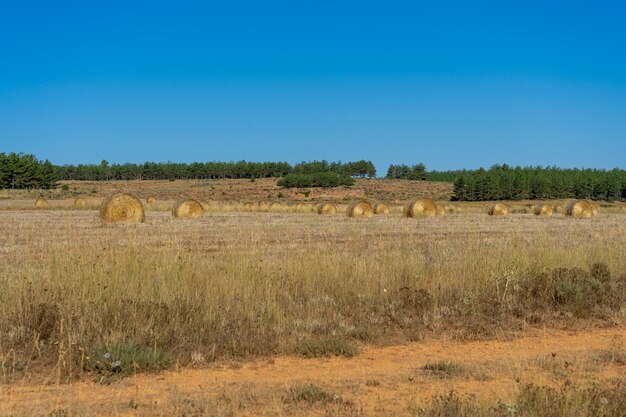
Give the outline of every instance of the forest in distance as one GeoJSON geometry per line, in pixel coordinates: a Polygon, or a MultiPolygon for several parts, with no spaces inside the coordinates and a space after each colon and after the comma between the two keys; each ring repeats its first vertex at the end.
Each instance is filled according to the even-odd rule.
{"type": "MultiPolygon", "coordinates": [[[[377,170],[371,161],[339,162],[318,161],[302,162],[293,165],[286,162],[251,162],[245,161],[229,162],[159,163],[151,162],[141,163],[110,164],[104,160],[99,164],[55,165],[47,160],[39,160],[34,155],[18,153],[0,153],[0,189],[51,189],[59,186],[59,181],[70,180],[99,181],[124,180],[228,179],[277,178],[278,185],[287,188],[295,188],[350,186],[354,183],[353,178],[375,178],[377,170]]],[[[453,201],[477,201],[580,198],[610,201],[626,201],[626,170],[617,168],[611,170],[546,167],[512,167],[505,164],[471,170],[428,171],[423,163],[412,165],[390,165],[384,178],[392,180],[415,180],[449,182],[454,184],[453,201]]]]}

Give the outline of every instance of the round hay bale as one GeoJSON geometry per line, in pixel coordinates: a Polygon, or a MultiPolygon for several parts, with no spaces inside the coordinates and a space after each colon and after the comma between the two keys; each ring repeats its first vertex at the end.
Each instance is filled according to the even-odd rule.
{"type": "Polygon", "coordinates": [[[437,205],[436,210],[436,215],[439,216],[444,216],[446,213],[445,207],[437,205]]]}
{"type": "Polygon", "coordinates": [[[189,218],[196,219],[202,217],[204,211],[202,205],[197,201],[193,199],[184,198],[177,201],[174,205],[172,209],[172,213],[174,217],[181,218],[189,218]]]}
{"type": "Polygon", "coordinates": [[[415,217],[426,216],[431,217],[436,215],[437,207],[433,200],[428,198],[418,199],[411,202],[404,208],[403,213],[406,217],[415,217]]]}
{"type": "Polygon", "coordinates": [[[49,207],[49,204],[47,200],[43,198],[38,198],[35,202],[35,207],[39,209],[45,209],[49,207]]]}
{"type": "Polygon", "coordinates": [[[545,204],[538,204],[534,206],[533,211],[535,215],[542,216],[552,216],[553,212],[553,207],[545,204]]]}
{"type": "Polygon", "coordinates": [[[317,205],[317,213],[321,215],[333,215],[337,213],[337,208],[336,204],[326,202],[328,203],[321,203],[317,205]]]}
{"type": "Polygon", "coordinates": [[[307,204],[305,203],[300,202],[295,205],[295,211],[298,212],[306,212],[310,211],[310,210],[307,204]]]}
{"type": "Polygon", "coordinates": [[[566,215],[574,217],[593,217],[594,213],[592,204],[587,200],[573,200],[568,203],[566,207],[566,215]]]}
{"type": "Polygon", "coordinates": [[[147,203],[153,203],[157,201],[157,198],[154,196],[149,196],[147,199],[147,203]]]}
{"type": "Polygon", "coordinates": [[[386,204],[382,203],[378,203],[373,206],[373,208],[374,214],[379,215],[386,215],[390,214],[390,212],[389,208],[386,204]]]}
{"type": "Polygon", "coordinates": [[[489,216],[498,215],[507,215],[508,213],[508,208],[505,204],[501,203],[497,203],[489,207],[488,212],[489,216]]]}
{"type": "Polygon", "coordinates": [[[203,209],[203,211],[209,211],[211,209],[211,205],[205,200],[201,200],[200,203],[203,209]]]}
{"type": "Polygon", "coordinates": [[[589,201],[592,207],[592,210],[593,216],[597,215],[599,211],[599,205],[593,201],[589,201]]]}
{"type": "Polygon", "coordinates": [[[368,218],[372,217],[374,211],[370,203],[366,201],[356,201],[349,205],[346,211],[347,216],[353,218],[368,218]]]}
{"type": "Polygon", "coordinates": [[[270,212],[281,212],[285,211],[285,207],[282,203],[278,202],[274,202],[270,204],[269,209],[270,212]]]}
{"type": "Polygon", "coordinates": [[[103,201],[100,210],[100,217],[104,222],[113,223],[120,223],[124,222],[131,223],[142,223],[145,219],[144,209],[140,200],[132,195],[124,193],[118,193],[110,196],[103,201]]]}
{"type": "Polygon", "coordinates": [[[84,199],[85,198],[79,197],[74,200],[74,206],[78,208],[84,208],[86,205],[86,200],[84,199]]]}
{"type": "Polygon", "coordinates": [[[245,212],[253,212],[255,209],[255,204],[251,202],[247,202],[243,203],[242,207],[245,212]]]}

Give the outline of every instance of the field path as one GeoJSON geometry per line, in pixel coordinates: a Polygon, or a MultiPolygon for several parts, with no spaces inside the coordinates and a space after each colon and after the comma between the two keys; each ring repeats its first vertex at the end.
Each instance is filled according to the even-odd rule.
{"type": "Polygon", "coordinates": [[[565,381],[609,383],[626,376],[625,356],[626,328],[595,329],[574,332],[559,330],[532,330],[509,340],[458,342],[446,340],[433,340],[389,347],[364,347],[355,358],[328,358],[308,359],[286,357],[209,365],[205,368],[163,372],[157,375],[139,375],[108,385],[85,381],[68,384],[32,385],[26,382],[18,385],[0,385],[0,415],[45,415],[56,409],[71,415],[261,415],[325,414],[330,406],[341,415],[341,409],[348,415],[388,415],[406,413],[410,404],[427,402],[433,395],[448,393],[451,389],[485,398],[511,399],[521,383],[529,383],[557,385],[565,381]],[[317,405],[293,400],[292,388],[309,383],[342,397],[341,405],[317,405]],[[460,365],[461,371],[451,375],[423,370],[421,366],[447,361],[460,365]]]}

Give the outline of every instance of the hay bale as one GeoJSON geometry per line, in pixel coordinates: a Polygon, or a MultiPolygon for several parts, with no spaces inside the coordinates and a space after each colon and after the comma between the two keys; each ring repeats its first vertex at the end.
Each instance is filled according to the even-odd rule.
{"type": "Polygon", "coordinates": [[[103,201],[100,210],[100,217],[104,222],[113,223],[142,223],[145,219],[144,209],[140,200],[132,195],[124,193],[118,193],[110,196],[103,201]]]}
{"type": "Polygon", "coordinates": [[[597,215],[599,211],[599,205],[593,201],[589,201],[592,207],[592,210],[593,216],[597,215]]]}
{"type": "Polygon", "coordinates": [[[380,203],[378,203],[373,206],[373,208],[374,214],[379,215],[386,215],[390,214],[390,212],[389,208],[386,204],[380,203]]]}
{"type": "Polygon", "coordinates": [[[270,204],[269,209],[270,212],[281,212],[285,211],[285,207],[282,203],[278,202],[274,202],[270,204]]]}
{"type": "Polygon", "coordinates": [[[445,207],[437,205],[436,210],[436,215],[439,216],[444,216],[446,213],[445,207]]]}
{"type": "Polygon", "coordinates": [[[43,198],[38,198],[35,202],[35,207],[38,209],[45,209],[49,207],[49,204],[47,200],[43,198]]]}
{"type": "Polygon", "coordinates": [[[565,212],[566,215],[574,217],[590,217],[594,216],[594,212],[592,204],[587,200],[572,200],[567,204],[565,212]]]}
{"type": "Polygon", "coordinates": [[[305,203],[300,202],[295,205],[295,211],[298,212],[309,212],[310,210],[309,205],[305,203]]]}
{"type": "Polygon", "coordinates": [[[74,206],[78,208],[84,208],[86,205],[86,200],[84,199],[85,198],[79,197],[74,200],[74,206]]]}
{"type": "Polygon", "coordinates": [[[147,199],[147,203],[153,203],[157,201],[157,198],[154,196],[149,196],[147,199]]]}
{"type": "Polygon", "coordinates": [[[553,207],[545,204],[538,204],[534,206],[533,211],[535,215],[542,216],[552,216],[553,212],[553,207]]]}
{"type": "Polygon", "coordinates": [[[211,205],[205,200],[201,200],[200,203],[203,209],[203,211],[209,211],[211,209],[211,205]]]}
{"type": "Polygon", "coordinates": [[[174,217],[181,218],[189,218],[196,219],[202,217],[204,211],[202,206],[197,200],[193,199],[186,198],[182,198],[177,201],[174,205],[172,209],[172,213],[174,217]]]}
{"type": "Polygon", "coordinates": [[[498,215],[507,215],[508,213],[508,208],[505,204],[501,203],[497,203],[489,207],[488,212],[489,216],[498,215]]]}
{"type": "Polygon", "coordinates": [[[255,209],[255,204],[251,202],[246,202],[242,204],[243,211],[248,212],[253,212],[255,209]]]}
{"type": "Polygon", "coordinates": [[[418,199],[411,202],[406,206],[404,208],[403,213],[405,217],[415,217],[426,216],[431,217],[436,215],[437,207],[433,200],[428,198],[418,199]]]}
{"type": "Polygon", "coordinates": [[[321,215],[333,215],[337,213],[337,208],[336,204],[326,202],[328,203],[321,203],[317,205],[317,213],[321,215]]]}
{"type": "Polygon", "coordinates": [[[356,201],[349,205],[346,211],[347,216],[353,218],[368,218],[372,217],[374,211],[370,203],[366,201],[360,200],[362,201],[356,201]]]}

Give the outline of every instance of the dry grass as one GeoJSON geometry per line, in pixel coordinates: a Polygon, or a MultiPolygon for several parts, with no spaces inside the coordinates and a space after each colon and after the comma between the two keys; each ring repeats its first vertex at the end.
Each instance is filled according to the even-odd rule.
{"type": "Polygon", "coordinates": [[[423,218],[418,226],[398,216],[374,216],[367,222],[354,222],[344,216],[323,217],[282,213],[214,213],[193,223],[177,221],[165,212],[148,212],[145,224],[103,228],[94,213],[89,211],[34,211],[0,212],[5,232],[0,238],[0,335],[0,354],[11,352],[11,367],[4,373],[20,375],[50,368],[69,378],[87,367],[81,354],[130,345],[140,356],[146,347],[171,363],[189,363],[194,352],[208,359],[293,352],[300,341],[332,337],[342,341],[352,339],[356,333],[370,335],[366,339],[374,343],[420,339],[434,332],[462,338],[488,337],[503,328],[518,329],[537,323],[550,326],[554,321],[590,318],[619,324],[623,319],[626,233],[623,215],[601,215],[586,221],[571,222],[561,216],[539,220],[531,214],[488,219],[484,214],[423,218]]]}

